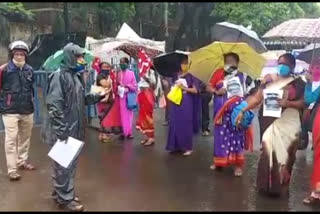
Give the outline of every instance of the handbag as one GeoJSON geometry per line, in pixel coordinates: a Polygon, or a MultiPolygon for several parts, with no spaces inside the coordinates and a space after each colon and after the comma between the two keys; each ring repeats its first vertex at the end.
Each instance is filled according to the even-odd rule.
{"type": "Polygon", "coordinates": [[[177,105],[180,105],[182,100],[182,90],[181,88],[177,86],[173,86],[167,96],[168,100],[169,100],[177,105]]]}
{"type": "Polygon", "coordinates": [[[127,95],[127,108],[130,110],[135,110],[137,107],[137,96],[136,92],[128,92],[127,95]]]}
{"type": "Polygon", "coordinates": [[[159,108],[165,108],[167,104],[166,101],[165,95],[162,95],[159,100],[159,108]]]}

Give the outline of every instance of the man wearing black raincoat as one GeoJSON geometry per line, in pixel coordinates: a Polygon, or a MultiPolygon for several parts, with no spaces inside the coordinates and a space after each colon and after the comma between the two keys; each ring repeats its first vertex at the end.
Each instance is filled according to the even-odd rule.
{"type": "MultiPolygon", "coordinates": [[[[86,117],[85,112],[85,105],[95,104],[101,100],[106,93],[96,94],[85,94],[85,88],[82,74],[84,70],[84,50],[77,45],[70,43],[63,48],[64,58],[60,70],[50,75],[49,79],[46,103],[48,112],[45,128],[44,141],[53,146],[57,140],[66,141],[69,136],[77,139],[84,142],[85,122],[86,117]]],[[[54,161],[53,168],[53,184],[54,188],[53,195],[58,205],[62,208],[72,211],[83,211],[83,206],[75,195],[74,187],[77,158],[76,159],[67,170],[54,161]]]]}

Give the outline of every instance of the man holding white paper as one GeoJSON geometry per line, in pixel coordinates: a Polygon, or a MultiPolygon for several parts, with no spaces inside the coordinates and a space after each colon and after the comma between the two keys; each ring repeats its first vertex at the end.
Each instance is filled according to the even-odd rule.
{"type": "MultiPolygon", "coordinates": [[[[105,91],[99,94],[85,94],[85,89],[83,77],[83,72],[85,69],[84,54],[85,54],[84,50],[77,45],[71,43],[65,46],[63,50],[64,58],[59,72],[55,72],[50,75],[49,79],[47,99],[46,101],[48,112],[48,120],[46,120],[44,132],[45,142],[53,146],[59,141],[67,142],[68,141],[75,140],[84,141],[85,133],[85,105],[98,103],[104,97],[106,93],[105,91]]],[[[83,211],[83,206],[75,195],[74,186],[75,177],[78,155],[73,160],[67,168],[54,161],[54,169],[53,180],[54,190],[52,194],[54,197],[57,204],[62,208],[72,211],[83,211]]]]}

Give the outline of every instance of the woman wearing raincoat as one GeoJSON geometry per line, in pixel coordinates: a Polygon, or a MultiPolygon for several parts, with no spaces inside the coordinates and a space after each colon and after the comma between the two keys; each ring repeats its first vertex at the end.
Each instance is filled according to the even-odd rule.
{"type": "Polygon", "coordinates": [[[192,154],[192,140],[194,132],[197,132],[199,128],[199,117],[200,99],[198,94],[199,88],[199,80],[198,80],[190,74],[186,72],[188,72],[189,65],[187,56],[181,62],[180,71],[174,79],[175,84],[182,89],[183,93],[181,104],[177,105],[170,101],[169,122],[169,130],[167,143],[166,150],[170,152],[183,152],[184,157],[192,154]],[[186,84],[182,84],[183,81],[186,84]]]}
{"type": "Polygon", "coordinates": [[[247,111],[256,107],[263,103],[264,98],[263,91],[267,86],[273,82],[276,83],[284,82],[288,80],[293,80],[290,82],[286,82],[286,86],[282,87],[284,91],[284,98],[278,101],[278,103],[282,108],[281,118],[269,117],[260,115],[262,139],[262,150],[258,164],[257,175],[257,185],[258,191],[272,195],[277,195],[281,194],[281,190],[289,184],[292,170],[295,160],[295,156],[301,132],[301,119],[302,111],[304,108],[304,92],[305,82],[300,78],[292,78],[296,62],[295,57],[291,54],[287,53],[279,57],[278,62],[278,73],[276,74],[267,75],[261,83],[259,88],[255,94],[246,98],[233,112],[234,123],[239,126],[247,111]]]}
{"type": "Polygon", "coordinates": [[[305,102],[308,108],[306,111],[306,116],[308,119],[307,127],[308,131],[312,131],[313,143],[314,158],[313,169],[311,179],[311,194],[306,198],[302,201],[306,204],[311,204],[317,201],[320,202],[320,110],[319,106],[320,102],[320,68],[319,64],[311,65],[310,73],[307,74],[307,82],[304,95],[305,102]]]}
{"type": "MultiPolygon", "coordinates": [[[[234,53],[229,53],[224,55],[224,62],[225,64],[224,69],[219,69],[214,73],[208,86],[208,91],[214,94],[214,108],[213,112],[214,116],[214,147],[213,162],[210,168],[213,170],[231,165],[235,166],[234,172],[235,176],[241,176],[244,163],[244,151],[246,142],[252,142],[252,137],[246,128],[235,129],[232,125],[231,117],[231,113],[234,107],[238,105],[244,99],[243,97],[249,93],[254,87],[254,82],[250,77],[243,73],[238,71],[238,67],[240,59],[238,55],[234,53]],[[243,92],[241,97],[240,95],[230,96],[227,91],[230,86],[226,86],[224,82],[234,78],[238,79],[240,84],[237,90],[243,92]]],[[[250,117],[254,117],[252,113],[250,117]]]]}

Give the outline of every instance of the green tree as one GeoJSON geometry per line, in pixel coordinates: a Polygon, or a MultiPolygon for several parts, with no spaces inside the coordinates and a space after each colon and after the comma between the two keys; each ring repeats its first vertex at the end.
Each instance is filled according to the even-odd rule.
{"type": "Polygon", "coordinates": [[[220,21],[228,21],[237,24],[241,24],[245,26],[252,25],[252,29],[256,31],[258,34],[262,35],[268,30],[284,21],[295,18],[301,18],[305,17],[307,13],[316,15],[317,11],[316,9],[312,9],[309,7],[319,6],[314,4],[302,7],[301,6],[302,3],[217,3],[215,8],[212,12],[211,15],[215,17],[220,21]]]}
{"type": "Polygon", "coordinates": [[[25,8],[23,3],[19,2],[2,2],[4,3],[0,3],[0,14],[5,16],[9,18],[18,19],[24,19],[33,20],[34,16],[34,14],[29,10],[28,10],[25,8]]]}
{"type": "Polygon", "coordinates": [[[298,3],[298,4],[303,10],[305,14],[304,17],[307,18],[319,18],[320,16],[320,8],[319,3],[315,3],[311,2],[307,3],[308,2],[301,2],[303,3],[298,3]]]}
{"type": "Polygon", "coordinates": [[[116,29],[119,29],[122,23],[130,21],[135,14],[135,8],[134,3],[130,2],[98,2],[86,3],[83,2],[79,3],[69,3],[69,10],[72,16],[76,16],[83,20],[83,25],[85,28],[86,24],[87,17],[87,13],[90,12],[98,15],[98,21],[99,31],[101,35],[109,34],[113,34],[116,29]]]}
{"type": "Polygon", "coordinates": [[[1,33],[0,42],[4,44],[9,44],[10,40],[9,22],[8,20],[16,21],[27,20],[32,21],[34,17],[34,14],[29,10],[25,8],[23,3],[19,2],[13,2],[11,3],[5,2],[1,3],[0,4],[0,31],[1,33]]]}

